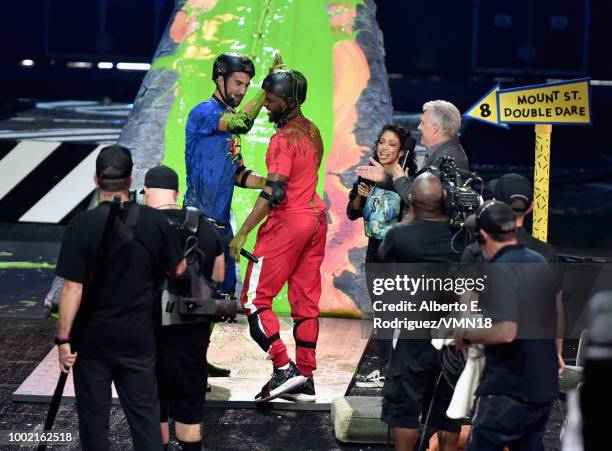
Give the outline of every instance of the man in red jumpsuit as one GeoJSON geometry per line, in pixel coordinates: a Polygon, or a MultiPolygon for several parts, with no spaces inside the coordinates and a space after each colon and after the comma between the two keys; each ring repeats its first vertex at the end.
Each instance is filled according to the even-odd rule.
{"type": "Polygon", "coordinates": [[[302,114],[300,107],[306,97],[307,83],[302,73],[290,70],[280,70],[267,75],[262,87],[266,91],[265,103],[270,121],[275,123],[277,130],[271,139],[266,155],[268,173],[266,186],[262,191],[253,209],[230,245],[230,254],[236,261],[249,233],[267,215],[266,221],[259,229],[253,254],[259,259],[257,263],[249,262],[241,296],[241,302],[248,317],[251,336],[269,356],[275,369],[273,375],[255,398],[259,402],[269,401],[280,396],[286,399],[301,401],[315,401],[315,389],[312,375],[316,367],[316,345],[319,327],[319,302],[321,291],[320,267],[324,257],[327,226],[325,212],[325,205],[316,192],[319,168],[323,155],[323,145],[319,129],[302,114]],[[279,321],[272,309],[272,300],[288,282],[288,297],[294,322],[293,334],[296,346],[296,365],[288,355],[286,347],[279,335],[279,321]]]}

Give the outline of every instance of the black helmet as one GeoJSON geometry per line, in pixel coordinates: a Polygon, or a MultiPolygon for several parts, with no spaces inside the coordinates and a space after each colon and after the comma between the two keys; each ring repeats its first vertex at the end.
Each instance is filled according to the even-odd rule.
{"type": "Polygon", "coordinates": [[[226,76],[234,72],[243,72],[248,74],[252,79],[255,75],[255,70],[253,62],[247,56],[237,53],[223,53],[216,58],[213,65],[213,70],[212,79],[216,82],[218,75],[226,76]]]}
{"type": "Polygon", "coordinates": [[[295,70],[277,70],[266,76],[263,82],[262,87],[265,91],[289,101],[293,97],[300,106],[306,100],[307,88],[307,81],[303,74],[295,70]]]}

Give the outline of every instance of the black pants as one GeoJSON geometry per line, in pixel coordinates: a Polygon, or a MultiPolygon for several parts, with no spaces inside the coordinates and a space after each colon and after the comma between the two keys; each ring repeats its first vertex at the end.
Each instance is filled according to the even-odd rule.
{"type": "Polygon", "coordinates": [[[153,355],[135,358],[114,356],[78,356],[74,369],[74,382],[79,420],[79,427],[81,447],[86,451],[93,450],[110,450],[109,433],[109,419],[112,400],[111,382],[115,383],[120,402],[129,424],[135,451],[151,451],[163,449],[159,419],[159,406],[155,373],[155,359],[153,355]]]}
{"type": "Polygon", "coordinates": [[[469,451],[503,451],[506,445],[510,450],[533,451],[544,451],[543,438],[546,423],[550,414],[552,403],[541,404],[525,403],[503,395],[490,395],[478,398],[478,402],[476,412],[472,421],[472,428],[468,442],[465,449],[469,451]]]}
{"type": "MultiPolygon", "coordinates": [[[[374,336],[378,348],[378,352],[380,360],[380,369],[383,370],[388,365],[392,347],[392,338],[374,336]]],[[[378,250],[382,240],[374,238],[369,238],[366,253],[365,263],[368,264],[384,263],[378,256],[378,250]]],[[[366,269],[366,280],[368,287],[372,287],[372,280],[366,269]]]]}

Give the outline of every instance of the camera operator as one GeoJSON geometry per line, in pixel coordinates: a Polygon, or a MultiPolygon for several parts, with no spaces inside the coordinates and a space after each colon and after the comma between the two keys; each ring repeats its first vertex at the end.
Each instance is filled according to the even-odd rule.
{"type": "MultiPolygon", "coordinates": [[[[459,111],[452,103],[442,100],[427,101],[423,106],[423,114],[418,129],[421,133],[421,144],[427,148],[427,154],[422,165],[422,169],[437,165],[440,158],[446,156],[453,157],[457,168],[464,170],[469,170],[469,165],[467,157],[458,139],[458,134],[461,124],[461,115],[459,111]]],[[[410,190],[411,180],[402,169],[398,166],[392,174],[387,174],[381,164],[370,158],[371,166],[361,166],[356,169],[357,175],[365,179],[380,183],[383,189],[392,190],[398,193],[406,203],[410,203],[407,197],[410,190]]]]}
{"type": "Polygon", "coordinates": [[[557,352],[555,343],[554,312],[555,290],[552,271],[544,258],[517,241],[515,215],[510,206],[493,199],[484,203],[475,214],[482,253],[489,263],[485,267],[487,278],[486,287],[479,298],[484,317],[492,319],[492,327],[473,329],[454,329],[454,345],[461,349],[466,344],[485,344],[486,365],[477,391],[478,401],[466,450],[502,451],[506,445],[511,449],[542,450],[544,429],[554,400],[558,398],[557,352]]]}
{"type": "MultiPolygon", "coordinates": [[[[459,420],[450,420],[445,413],[452,396],[452,390],[444,377],[440,378],[440,356],[437,350],[432,347],[428,329],[418,339],[399,339],[392,351],[383,389],[383,401],[382,420],[390,426],[392,431],[396,450],[413,450],[418,438],[419,415],[422,421],[429,415],[428,426],[437,431],[442,450],[448,451],[456,449],[461,424],[459,420]],[[436,379],[441,380],[436,387],[436,379]]],[[[414,213],[414,218],[411,223],[398,225],[387,233],[379,250],[380,257],[384,260],[399,263],[434,263],[442,266],[459,261],[459,255],[453,252],[451,245],[453,233],[449,225],[448,217],[443,214],[444,192],[440,180],[432,174],[424,173],[414,179],[411,190],[411,207],[414,213]]]]}
{"type": "Polygon", "coordinates": [[[162,443],[159,424],[159,406],[155,373],[155,344],[153,326],[154,288],[162,281],[165,272],[173,276],[181,274],[185,268],[182,250],[164,215],[151,208],[129,201],[129,188],[131,183],[132,159],[128,149],[114,144],[101,150],[96,160],[95,182],[99,189],[101,203],[98,207],[75,216],[65,230],[55,274],[65,279],[59,306],[59,318],[56,341],[59,347],[60,370],[67,374],[74,365],[74,379],[81,445],[84,450],[109,450],[109,419],[111,403],[111,383],[114,383],[132,434],[134,449],[143,451],[162,450],[162,443]],[[106,246],[108,250],[104,261],[95,262],[110,208],[110,201],[116,196],[120,196],[122,203],[106,246]],[[78,357],[71,347],[71,332],[78,336],[78,357]],[[92,294],[87,288],[87,299],[81,300],[85,288],[89,287],[93,279],[98,290],[92,294]]]}
{"type": "MultiPolygon", "coordinates": [[[[162,437],[165,449],[169,441],[168,416],[175,420],[176,435],[182,450],[200,450],[202,445],[202,434],[201,427],[207,382],[207,364],[206,355],[209,343],[211,328],[210,321],[198,321],[186,323],[168,325],[160,328],[158,335],[157,371],[160,405],[162,437]]],[[[161,210],[175,229],[180,242],[187,251],[192,241],[197,237],[197,245],[204,258],[199,269],[207,280],[221,283],[224,279],[225,267],[223,245],[217,233],[211,224],[202,218],[197,209],[197,229],[193,230],[188,223],[188,210],[177,206],[178,193],[178,174],[167,166],[157,166],[146,172],[143,191],[146,205],[161,210]]]]}
{"type": "MultiPolygon", "coordinates": [[[[528,179],[516,173],[510,173],[492,181],[488,184],[491,188],[493,198],[510,206],[516,215],[516,237],[519,243],[524,244],[526,248],[530,249],[542,255],[551,266],[555,277],[556,290],[557,330],[557,346],[559,365],[559,372],[563,371],[564,363],[562,356],[564,331],[565,327],[562,285],[562,273],[556,251],[552,246],[545,242],[541,241],[529,234],[523,226],[526,217],[533,209],[533,192],[532,187],[528,179]]],[[[466,247],[462,257],[462,264],[477,264],[485,261],[479,241],[475,241],[466,247]]]]}

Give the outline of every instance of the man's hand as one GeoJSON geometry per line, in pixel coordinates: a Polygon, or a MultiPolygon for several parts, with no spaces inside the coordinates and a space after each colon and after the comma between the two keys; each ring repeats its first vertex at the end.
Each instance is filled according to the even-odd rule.
{"type": "Polygon", "coordinates": [[[385,175],[384,167],[378,162],[372,158],[368,159],[373,166],[361,166],[357,167],[356,171],[357,175],[365,179],[376,182],[380,182],[384,181],[385,175]]]}
{"type": "Polygon", "coordinates": [[[58,346],[59,356],[59,360],[60,370],[64,373],[69,374],[71,367],[76,363],[77,353],[72,353],[71,348],[69,342],[58,346]]]}
{"type": "Polygon", "coordinates": [[[244,245],[247,239],[248,235],[244,231],[240,230],[233,239],[230,243],[229,247],[229,251],[230,257],[236,261],[239,261],[240,257],[240,252],[244,245]]]}
{"type": "Polygon", "coordinates": [[[283,63],[280,53],[275,53],[273,62],[269,69],[269,73],[271,73],[277,70],[282,70],[286,69],[286,67],[283,63]]]}
{"type": "Polygon", "coordinates": [[[361,182],[357,187],[357,191],[358,195],[365,198],[366,197],[368,197],[371,189],[366,183],[361,182]]]}
{"type": "Polygon", "coordinates": [[[563,357],[562,357],[561,353],[559,353],[557,354],[558,358],[558,374],[560,375],[563,373],[565,365],[563,357]]]}
{"type": "Polygon", "coordinates": [[[403,168],[398,164],[396,164],[394,168],[393,175],[393,181],[395,181],[400,178],[403,177],[407,176],[407,175],[403,168]]]}

